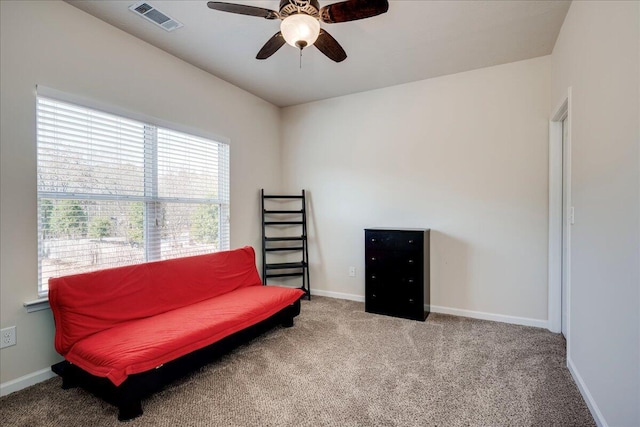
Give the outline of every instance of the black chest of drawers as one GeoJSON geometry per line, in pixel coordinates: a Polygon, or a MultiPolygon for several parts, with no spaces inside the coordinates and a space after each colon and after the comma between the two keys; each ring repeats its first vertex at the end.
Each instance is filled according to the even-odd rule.
{"type": "Polygon", "coordinates": [[[430,298],[430,266],[429,262],[430,236],[430,229],[399,229],[371,228],[365,230],[365,311],[374,313],[424,321],[429,314],[430,298]]]}

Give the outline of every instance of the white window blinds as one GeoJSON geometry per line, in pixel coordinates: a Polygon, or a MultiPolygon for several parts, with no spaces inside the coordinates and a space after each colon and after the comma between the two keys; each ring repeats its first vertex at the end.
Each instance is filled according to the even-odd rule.
{"type": "Polygon", "coordinates": [[[229,249],[229,148],[227,144],[167,129],[45,97],[37,97],[37,159],[39,262],[39,294],[46,294],[48,278],[149,261],[193,255],[229,249]]]}

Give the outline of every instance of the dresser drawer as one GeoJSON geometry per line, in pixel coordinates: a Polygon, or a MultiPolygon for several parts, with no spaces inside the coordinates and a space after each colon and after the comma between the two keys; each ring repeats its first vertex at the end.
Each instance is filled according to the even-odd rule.
{"type": "Polygon", "coordinates": [[[378,288],[382,288],[389,292],[404,292],[418,290],[422,290],[423,276],[423,272],[419,270],[409,271],[402,269],[380,269],[366,268],[365,286],[375,286],[378,288]]]}
{"type": "Polygon", "coordinates": [[[401,297],[396,300],[394,310],[395,308],[395,313],[393,315],[410,319],[420,320],[424,320],[425,316],[424,304],[422,300],[412,297],[401,297]]]}
{"type": "Polygon", "coordinates": [[[420,250],[423,246],[424,233],[420,231],[403,231],[399,232],[395,231],[379,230],[365,230],[365,250],[369,249],[374,250],[378,249],[385,250],[420,250]]]}
{"type": "Polygon", "coordinates": [[[380,267],[387,268],[392,266],[398,268],[422,269],[422,265],[424,261],[423,253],[418,249],[412,249],[403,251],[397,250],[385,250],[377,248],[366,251],[365,258],[365,266],[373,268],[380,267]]]}
{"type": "Polygon", "coordinates": [[[424,320],[425,316],[424,307],[422,299],[409,295],[405,295],[401,293],[390,293],[371,290],[367,290],[365,298],[365,310],[368,312],[418,320],[424,320]]]}

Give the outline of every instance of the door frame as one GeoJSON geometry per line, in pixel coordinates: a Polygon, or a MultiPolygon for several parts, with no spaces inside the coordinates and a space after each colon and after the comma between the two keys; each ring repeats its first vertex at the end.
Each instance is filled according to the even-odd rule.
{"type": "MultiPolygon", "coordinates": [[[[562,252],[563,224],[563,167],[566,168],[566,192],[567,207],[572,206],[571,189],[571,160],[572,92],[570,86],[566,96],[553,111],[549,124],[549,218],[548,283],[548,328],[551,332],[558,333],[562,332],[562,282],[563,260],[562,252]],[[566,158],[563,160],[563,120],[567,128],[565,144],[566,158]]],[[[566,329],[567,355],[569,355],[571,314],[570,306],[571,284],[571,230],[569,216],[569,212],[567,212],[564,228],[566,228],[566,256],[564,260],[564,267],[566,271],[566,329]]]]}

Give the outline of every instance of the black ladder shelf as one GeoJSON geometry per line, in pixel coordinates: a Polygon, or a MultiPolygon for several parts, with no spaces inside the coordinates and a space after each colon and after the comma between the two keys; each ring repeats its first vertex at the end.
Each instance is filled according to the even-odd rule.
{"type": "Polygon", "coordinates": [[[306,206],[305,190],[303,189],[301,195],[274,195],[266,194],[262,188],[261,192],[262,228],[262,275],[264,286],[270,278],[283,278],[302,277],[301,288],[305,293],[310,301],[309,267],[308,258],[307,235],[306,206]],[[295,261],[291,261],[296,254],[301,254],[295,261]],[[293,204],[298,205],[292,208],[293,204]],[[301,206],[296,203],[300,202],[301,206]]]}

